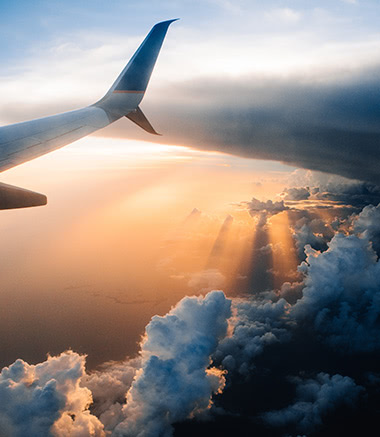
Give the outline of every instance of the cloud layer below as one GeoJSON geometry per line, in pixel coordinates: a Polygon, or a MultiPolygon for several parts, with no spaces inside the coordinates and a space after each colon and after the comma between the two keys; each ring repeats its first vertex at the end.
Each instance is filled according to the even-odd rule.
{"type": "MultiPolygon", "coordinates": [[[[319,435],[335,414],[348,413],[358,422],[365,409],[369,424],[375,413],[379,390],[378,363],[380,359],[380,262],[377,255],[379,237],[378,216],[379,206],[367,205],[362,210],[357,207],[370,198],[377,199],[378,187],[338,179],[318,180],[318,175],[296,173],[292,177],[299,180],[281,194],[285,200],[264,202],[256,199],[241,203],[251,215],[263,215],[265,219],[256,228],[265,234],[279,214],[288,214],[289,226],[299,251],[300,263],[293,282],[284,282],[279,287],[228,299],[222,291],[209,291],[212,285],[224,282],[217,269],[207,269],[191,278],[189,286],[208,294],[184,298],[164,316],[154,316],[146,327],[138,356],[119,362],[106,363],[95,371],[86,374],[85,356],[69,351],[32,366],[21,359],[2,369],[0,376],[0,426],[6,436],[40,435],[75,436],[173,436],[183,423],[192,424],[202,436],[204,422],[218,426],[225,420],[249,419],[257,435],[279,435],[298,432],[319,435]],[[312,199],[321,201],[310,210],[300,207],[312,199]],[[323,215],[316,214],[322,206],[323,215]],[[349,193],[354,193],[348,205],[349,193]]],[[[290,255],[268,243],[257,251],[262,257],[290,255]]],[[[232,226],[232,217],[228,217],[223,226],[232,226]]]]}

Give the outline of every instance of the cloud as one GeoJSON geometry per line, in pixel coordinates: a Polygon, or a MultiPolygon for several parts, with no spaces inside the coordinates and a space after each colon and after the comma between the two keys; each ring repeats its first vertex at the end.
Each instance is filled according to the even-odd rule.
{"type": "Polygon", "coordinates": [[[126,394],[130,388],[137,371],[141,368],[141,357],[130,359],[120,362],[111,362],[103,364],[99,369],[83,376],[81,381],[81,385],[87,388],[91,391],[94,403],[91,407],[91,411],[99,418],[106,428],[114,424],[116,410],[121,411],[121,406],[125,401],[126,394]]]}
{"type": "Polygon", "coordinates": [[[308,246],[305,247],[306,261],[301,264],[300,269],[305,275],[303,296],[294,306],[291,310],[292,316],[308,325],[311,318],[314,328],[324,341],[333,347],[338,347],[342,353],[368,352],[379,349],[380,345],[378,320],[380,313],[380,264],[368,240],[352,235],[347,236],[337,233],[328,245],[328,250],[321,253],[308,246]]]}
{"type": "Polygon", "coordinates": [[[268,218],[277,214],[281,212],[290,209],[285,205],[283,200],[274,202],[271,200],[264,201],[260,201],[254,197],[249,201],[245,202],[241,202],[242,205],[246,206],[251,216],[258,217],[258,226],[264,226],[266,223],[268,218]]]}
{"type": "MultiPolygon", "coordinates": [[[[197,35],[202,44],[194,36],[191,31],[178,27],[177,31],[178,39],[166,39],[162,62],[155,73],[155,85],[142,105],[147,105],[150,120],[165,134],[163,138],[150,138],[151,141],[191,146],[200,149],[215,150],[247,157],[282,161],[292,165],[334,173],[380,184],[378,147],[379,139],[379,96],[375,91],[379,86],[377,72],[380,64],[378,39],[341,44],[324,44],[320,41],[309,41],[303,48],[304,56],[292,60],[289,74],[283,74],[286,67],[285,44],[290,54],[296,52],[293,41],[300,40],[299,33],[285,40],[283,35],[269,39],[261,35],[258,44],[256,34],[242,46],[232,37],[207,38],[197,35]],[[178,46],[184,46],[183,55],[178,59],[178,46]],[[209,53],[215,53],[211,61],[209,53]],[[311,53],[317,59],[309,59],[311,53]]],[[[73,101],[78,105],[86,105],[101,97],[126,62],[124,55],[127,49],[131,54],[141,39],[111,35],[102,43],[98,35],[94,35],[95,43],[89,44],[87,37],[81,46],[78,37],[50,48],[50,60],[35,56],[23,61],[24,73],[7,78],[1,88],[4,105],[0,107],[0,116],[5,124],[70,109],[73,101]],[[62,97],[57,96],[56,89],[65,90],[62,97]],[[104,83],[104,89],[99,91],[99,83],[104,83]],[[83,86],[84,81],[88,84],[87,92],[83,86]],[[52,71],[47,80],[46,70],[52,71]]],[[[146,139],[146,135],[126,120],[115,124],[97,134],[104,136],[146,139]]],[[[284,16],[296,16],[286,8],[281,10],[284,16]]]]}
{"type": "MultiPolygon", "coordinates": [[[[214,150],[252,158],[276,160],[300,167],[314,169],[380,184],[378,144],[379,140],[379,96],[375,91],[379,86],[377,72],[380,66],[378,39],[342,44],[324,44],[320,41],[308,41],[302,51],[305,55],[294,58],[290,66],[284,65],[295,51],[294,42],[300,39],[299,34],[288,37],[267,38],[261,34],[257,44],[257,35],[243,45],[233,38],[222,36],[223,40],[193,34],[179,24],[177,30],[178,39],[167,39],[162,61],[155,72],[155,86],[144,101],[153,124],[164,133],[164,137],[149,139],[167,144],[179,144],[201,149],[214,150]],[[178,46],[184,46],[183,55],[178,59],[178,46]],[[285,44],[290,56],[284,56],[285,44]],[[209,53],[215,53],[211,61],[209,53]],[[284,75],[286,68],[291,70],[284,75]]],[[[102,43],[98,35],[94,35],[95,43],[90,44],[86,38],[81,46],[78,36],[51,48],[49,60],[36,57],[23,61],[24,73],[7,78],[1,88],[4,105],[0,107],[0,117],[5,124],[71,109],[73,104],[86,105],[100,98],[125,64],[126,47],[131,54],[141,38],[127,38],[116,35],[108,36],[102,43]],[[59,98],[56,89],[64,90],[64,95],[59,98]],[[99,91],[99,83],[105,84],[104,89],[99,91]],[[84,81],[88,84],[87,92],[83,86],[84,81]],[[47,80],[46,70],[52,71],[47,80]]],[[[101,131],[97,135],[145,139],[147,135],[125,119],[101,131]]],[[[298,16],[291,9],[283,8],[281,13],[286,18],[298,16]]]]}
{"type": "Polygon", "coordinates": [[[292,24],[296,23],[300,20],[302,16],[301,12],[295,10],[290,8],[276,8],[266,13],[266,17],[271,20],[275,20],[278,24],[278,22],[282,22],[288,24],[292,24]]]}
{"type": "Polygon", "coordinates": [[[342,205],[349,207],[360,208],[372,203],[376,204],[380,202],[380,186],[374,184],[353,179],[349,179],[334,175],[330,175],[319,172],[298,169],[290,175],[289,180],[293,187],[285,189],[282,194],[285,201],[296,201],[309,200],[330,202],[335,202],[337,206],[342,205]]]}
{"type": "MultiPolygon", "coordinates": [[[[379,138],[377,127],[380,121],[376,109],[379,104],[378,95],[372,91],[379,87],[373,76],[377,68],[359,74],[348,73],[349,79],[337,84],[315,80],[308,81],[301,78],[278,79],[274,78],[263,78],[253,74],[244,77],[214,80],[195,80],[180,84],[172,91],[175,101],[164,103],[156,101],[150,103],[152,115],[165,133],[165,142],[182,144],[202,149],[219,151],[251,158],[278,160],[297,166],[380,184],[378,172],[379,156],[377,149],[379,138]],[[195,95],[202,96],[201,101],[188,100],[195,95]]],[[[126,133],[131,132],[126,125],[126,133]]]]}
{"type": "Polygon", "coordinates": [[[266,345],[289,340],[289,334],[285,325],[286,313],[289,306],[285,299],[281,299],[276,302],[273,302],[258,298],[244,299],[235,298],[233,301],[233,316],[230,321],[231,334],[220,342],[214,356],[215,361],[222,364],[228,371],[235,372],[241,375],[248,376],[254,365],[253,358],[262,353],[263,349],[266,345]]]}
{"type": "Polygon", "coordinates": [[[304,286],[303,282],[294,282],[292,283],[288,282],[284,282],[281,286],[281,287],[278,293],[279,293],[279,297],[285,299],[288,303],[293,304],[295,304],[298,300],[302,298],[302,291],[304,287],[304,286]]]}
{"type": "Polygon", "coordinates": [[[198,292],[207,292],[216,289],[221,289],[225,284],[226,278],[218,269],[214,268],[210,268],[199,272],[193,273],[190,278],[188,282],[188,287],[192,288],[198,292]]]}
{"type": "Polygon", "coordinates": [[[3,368],[0,377],[0,400],[1,404],[0,421],[0,427],[2,435],[23,436],[43,436],[47,435],[81,437],[92,435],[96,437],[101,437],[105,436],[103,424],[87,409],[92,402],[91,390],[80,386],[80,381],[85,372],[85,357],[69,351],[55,357],[50,357],[44,362],[34,365],[30,365],[22,360],[18,360],[10,366],[3,368]]]}
{"type": "Polygon", "coordinates": [[[364,390],[363,387],[356,385],[353,379],[349,377],[344,377],[338,374],[331,376],[325,373],[319,373],[315,379],[310,379],[292,378],[297,385],[296,402],[288,407],[278,411],[267,412],[263,417],[266,422],[272,426],[283,427],[290,424],[295,425],[296,429],[302,432],[313,432],[321,425],[325,416],[332,413],[336,408],[343,405],[352,406],[357,402],[360,395],[364,390]]]}
{"type": "Polygon", "coordinates": [[[212,395],[221,391],[225,383],[224,371],[211,366],[211,357],[220,341],[226,334],[231,302],[221,291],[212,291],[204,297],[185,297],[164,317],[154,316],[146,328],[146,333],[141,345],[141,352],[139,357],[118,363],[109,363],[91,374],[85,374],[85,357],[69,351],[57,357],[50,357],[44,362],[34,366],[20,360],[2,370],[0,377],[0,401],[2,405],[0,416],[0,425],[2,434],[16,436],[40,436],[51,435],[73,437],[105,437],[107,429],[114,436],[143,436],[172,435],[172,423],[206,411],[210,408],[212,395]]]}
{"type": "Polygon", "coordinates": [[[305,200],[309,198],[311,194],[310,191],[309,187],[302,187],[298,188],[288,188],[284,190],[285,195],[286,193],[285,200],[295,200],[293,201],[305,200]]]}
{"type": "MultiPolygon", "coordinates": [[[[331,239],[334,234],[329,232],[325,233],[316,232],[313,225],[316,221],[316,219],[312,220],[308,223],[301,219],[296,223],[296,224],[293,236],[295,241],[296,246],[298,251],[298,256],[300,260],[304,259],[304,248],[308,245],[314,249],[319,251],[323,251],[327,249],[327,242],[331,239]]],[[[326,225],[325,226],[327,231],[329,231],[326,225]]]]}
{"type": "MultiPolygon", "coordinates": [[[[353,221],[353,228],[348,230],[359,235],[333,235],[341,224],[323,221],[310,214],[296,223],[291,223],[299,252],[306,246],[306,261],[301,267],[305,282],[287,283],[270,293],[229,300],[220,292],[212,292],[204,297],[184,299],[164,317],[155,316],[148,326],[139,357],[107,365],[89,375],[84,375],[84,357],[68,352],[33,367],[20,360],[2,372],[0,382],[2,429],[12,435],[47,435],[50,431],[62,436],[103,435],[105,429],[117,435],[170,435],[174,423],[208,410],[211,402],[216,402],[226,380],[231,384],[266,373],[274,378],[275,362],[287,361],[293,373],[310,364],[306,356],[309,350],[326,351],[316,341],[289,358],[284,347],[289,345],[296,349],[297,342],[305,339],[310,331],[331,348],[328,356],[319,357],[312,365],[319,366],[320,362],[338,354],[376,353],[379,349],[379,262],[371,247],[378,251],[379,207],[367,206],[353,221]],[[230,304],[234,313],[230,319],[230,304]]],[[[261,158],[281,160],[289,163],[379,182],[379,96],[372,91],[378,88],[377,68],[364,70],[358,54],[364,46],[358,41],[354,54],[347,49],[353,64],[344,63],[335,68],[323,65],[324,71],[307,67],[316,73],[264,76],[240,62],[246,57],[246,46],[236,53],[236,63],[223,53],[222,65],[238,67],[229,78],[194,77],[186,82],[176,68],[171,70],[181,78],[166,85],[163,80],[144,103],[149,109],[150,116],[166,135],[161,141],[261,158]]],[[[266,416],[270,422],[285,426],[298,421],[305,430],[317,426],[332,409],[357,399],[362,390],[351,377],[321,373],[314,379],[297,379],[297,401],[287,408],[274,410],[266,416]]],[[[254,198],[246,204],[252,216],[260,217],[259,224],[265,224],[268,217],[289,209],[287,201],[317,200],[360,208],[370,203],[379,203],[380,189],[373,183],[351,182],[320,175],[303,181],[300,186],[286,188],[284,201],[260,201],[254,198]]],[[[65,74],[54,64],[54,81],[44,86],[42,75],[27,75],[21,83],[36,91],[19,94],[19,99],[53,105],[58,82],[66,93],[72,86],[72,74],[80,59],[85,61],[86,67],[79,77],[92,77],[90,87],[96,91],[104,73],[91,74],[104,60],[111,78],[123,41],[116,46],[99,48],[83,58],[81,49],[61,47],[56,56],[75,51],[67,68],[71,72],[67,81],[60,81],[65,74]]],[[[207,291],[225,285],[225,276],[215,268],[193,274],[188,283],[190,287],[207,291]]],[[[3,118],[34,113],[34,107],[24,108],[15,97],[20,81],[15,79],[7,83],[3,91],[15,105],[2,111],[3,118]]],[[[134,126],[120,123],[99,134],[129,136],[140,135],[134,126]]],[[[200,63],[212,52],[213,42],[200,46],[198,41],[193,42],[200,63]]],[[[83,87],[74,85],[73,97],[67,92],[66,106],[78,95],[84,104],[87,98],[83,87]]],[[[279,246],[265,241],[257,251],[260,256],[271,255],[279,246]]],[[[297,23],[299,16],[288,8],[278,12],[284,21],[297,23]]],[[[259,405],[263,402],[258,391],[252,390],[249,394],[259,405]]],[[[190,222],[199,218],[201,212],[195,209],[189,218],[190,222]]],[[[264,40],[256,45],[269,58],[264,40]]],[[[378,42],[374,40],[371,53],[377,52],[378,42]]],[[[227,53],[236,40],[229,47],[219,44],[227,53]]],[[[268,384],[264,389],[270,393],[273,387],[268,384]]],[[[194,62],[195,56],[183,55],[194,62]]]]}
{"type": "Polygon", "coordinates": [[[284,200],[285,204],[290,207],[289,222],[300,260],[305,260],[304,247],[309,245],[314,249],[320,251],[327,251],[327,244],[338,230],[343,233],[354,233],[366,235],[372,242],[376,250],[379,245],[377,241],[377,224],[372,204],[378,204],[380,200],[380,186],[366,182],[344,178],[340,176],[333,175],[307,170],[298,169],[291,174],[288,181],[290,188],[285,188],[280,195],[284,200]],[[324,209],[323,219],[318,209],[324,209]],[[357,227],[352,227],[355,222],[357,227]]]}
{"type": "Polygon", "coordinates": [[[154,316],[146,329],[146,336],[142,344],[142,367],[137,374],[127,395],[127,403],[123,408],[124,420],[116,426],[113,432],[114,436],[143,436],[172,435],[172,424],[209,407],[212,394],[221,390],[224,385],[224,373],[214,368],[210,368],[210,357],[214,352],[220,339],[226,335],[228,319],[230,315],[230,302],[222,292],[214,291],[203,297],[186,297],[164,317],[154,316]]]}
{"type": "Polygon", "coordinates": [[[274,253],[279,253],[279,252],[283,253],[284,251],[283,245],[280,243],[272,244],[274,243],[269,243],[263,246],[258,249],[263,255],[268,255],[274,253]]]}
{"type": "Polygon", "coordinates": [[[188,221],[192,221],[190,220],[196,219],[200,217],[202,213],[199,209],[195,208],[193,208],[193,209],[189,215],[187,216],[185,220],[188,221]]]}
{"type": "Polygon", "coordinates": [[[273,202],[272,200],[268,200],[264,202],[260,201],[256,198],[252,198],[252,200],[246,203],[249,211],[252,216],[258,213],[264,212],[268,214],[273,215],[288,209],[285,205],[283,201],[277,201],[273,202]]]}
{"type": "MultiPolygon", "coordinates": [[[[314,238],[314,249],[307,243],[305,250],[306,259],[299,268],[303,278],[296,283],[285,282],[276,289],[229,299],[220,291],[211,291],[205,296],[184,298],[163,317],[155,316],[147,326],[138,357],[105,364],[89,374],[85,373],[85,357],[69,351],[33,366],[19,359],[0,374],[0,402],[5,405],[0,414],[0,426],[10,435],[56,435],[81,437],[89,435],[138,436],[172,435],[175,428],[191,421],[202,429],[201,419],[212,419],[221,426],[238,412],[243,417],[255,418],[251,431],[263,436],[262,427],[272,425],[283,432],[295,429],[307,433],[323,425],[333,411],[344,411],[355,403],[364,389],[353,382],[357,381],[367,389],[369,412],[376,403],[378,388],[375,375],[380,348],[379,324],[380,312],[380,262],[372,246],[377,236],[379,207],[369,205],[360,214],[340,216],[347,233],[335,232],[331,217],[324,220],[307,211],[289,210],[289,221],[300,247],[314,238]],[[293,390],[288,375],[314,375],[318,373],[316,378],[292,378],[297,385],[297,395],[293,404],[293,390]],[[357,365],[358,360],[371,377],[364,375],[357,365]],[[258,417],[264,418],[266,425],[259,423],[258,417]]],[[[197,272],[189,281],[190,286],[207,290],[224,282],[225,278],[216,268],[197,272]]],[[[251,204],[253,214],[260,213],[262,207],[269,216],[286,208],[285,202],[261,202],[254,198],[251,204]]],[[[260,257],[270,256],[274,251],[278,257],[287,257],[284,247],[269,242],[258,245],[255,253],[260,257]]]]}
{"type": "Polygon", "coordinates": [[[373,202],[378,203],[380,200],[380,187],[377,185],[364,182],[354,181],[349,184],[340,185],[333,187],[328,187],[325,191],[315,190],[314,195],[316,199],[332,201],[347,205],[351,205],[358,208],[361,208],[368,204],[373,202]]]}
{"type": "Polygon", "coordinates": [[[380,252],[380,202],[377,206],[371,205],[366,206],[354,220],[353,228],[354,232],[361,235],[365,238],[372,242],[372,246],[379,256],[380,252]]]}

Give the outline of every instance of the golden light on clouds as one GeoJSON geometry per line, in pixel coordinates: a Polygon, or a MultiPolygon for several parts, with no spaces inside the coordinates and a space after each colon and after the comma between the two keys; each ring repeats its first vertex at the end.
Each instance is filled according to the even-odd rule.
{"type": "Polygon", "coordinates": [[[278,214],[270,219],[269,236],[272,252],[273,262],[274,286],[277,290],[284,282],[295,278],[291,278],[288,276],[297,271],[297,266],[299,263],[296,254],[294,242],[289,224],[288,211],[283,211],[282,213],[278,214]]]}
{"type": "MultiPolygon", "coordinates": [[[[98,137],[89,137],[60,150],[10,170],[2,174],[3,182],[48,194],[47,207],[5,211],[1,214],[0,225],[3,257],[0,269],[3,300],[10,305],[10,318],[26,317],[28,306],[39,307],[28,319],[30,335],[41,336],[40,312],[49,312],[54,326],[49,333],[54,336],[54,347],[59,351],[70,346],[80,351],[83,343],[98,350],[94,355],[101,361],[102,348],[110,349],[109,357],[121,360],[120,351],[127,350],[119,344],[126,341],[115,336],[110,344],[109,336],[102,338],[102,332],[112,332],[115,322],[138,335],[153,314],[164,313],[184,295],[222,288],[228,293],[240,289],[247,291],[251,285],[247,273],[251,268],[255,229],[254,220],[239,203],[252,197],[270,198],[280,191],[290,171],[286,166],[262,161],[251,161],[218,153],[196,151],[189,148],[98,137]],[[73,323],[72,314],[82,313],[87,306],[86,328],[78,326],[80,317],[75,319],[75,325],[60,335],[61,327],[73,323]],[[87,338],[88,325],[93,332],[93,337],[87,338]],[[23,302],[20,306],[9,304],[16,301],[23,302]]],[[[40,351],[53,350],[49,336],[44,334],[40,351]]],[[[1,328],[7,333],[9,319],[5,318],[1,328]]]]}
{"type": "MultiPolygon", "coordinates": [[[[165,259],[172,259],[168,277],[179,277],[209,269],[219,269],[229,279],[233,272],[239,272],[240,264],[247,255],[247,235],[251,235],[254,224],[246,210],[236,207],[236,202],[254,195],[271,197],[282,185],[282,180],[288,169],[261,170],[256,161],[249,166],[246,160],[213,152],[199,152],[185,147],[161,145],[136,141],[91,137],[5,173],[2,181],[47,193],[49,201],[47,208],[6,212],[2,217],[2,226],[24,229],[23,223],[36,216],[34,234],[40,236],[35,246],[27,249],[32,253],[34,249],[41,252],[49,271],[70,271],[70,277],[65,279],[66,285],[86,283],[96,275],[105,284],[121,287],[126,277],[144,277],[144,271],[155,268],[165,259]],[[199,217],[188,218],[195,207],[199,217]],[[38,226],[39,219],[44,225],[38,226]],[[258,182],[265,179],[267,183],[258,182]]],[[[25,265],[29,265],[29,271],[37,271],[41,261],[41,255],[25,257],[25,265]]],[[[5,237],[4,244],[12,245],[5,237]]]]}

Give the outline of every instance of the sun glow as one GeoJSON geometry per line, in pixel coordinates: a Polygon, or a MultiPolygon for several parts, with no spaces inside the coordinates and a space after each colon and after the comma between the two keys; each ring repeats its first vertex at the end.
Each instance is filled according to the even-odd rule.
{"type": "Polygon", "coordinates": [[[270,219],[271,224],[269,228],[269,236],[272,247],[274,286],[275,288],[279,288],[284,282],[294,279],[291,274],[296,274],[298,262],[295,249],[294,241],[290,230],[288,212],[286,211],[280,213],[270,219]]]}
{"type": "MultiPolygon", "coordinates": [[[[3,247],[7,254],[0,267],[2,279],[2,293],[9,293],[9,301],[15,301],[17,292],[22,303],[44,296],[50,307],[58,308],[53,318],[58,328],[71,323],[71,317],[91,302],[87,322],[94,331],[113,330],[114,321],[138,333],[153,314],[164,313],[184,295],[205,292],[212,289],[224,289],[226,293],[251,292],[261,277],[258,273],[263,265],[253,265],[253,256],[260,247],[255,221],[240,202],[253,196],[270,198],[280,191],[290,170],[284,166],[263,161],[252,161],[218,153],[197,151],[185,147],[154,144],[141,141],[89,137],[62,149],[5,172],[2,176],[2,182],[31,189],[48,195],[48,206],[41,208],[3,211],[0,227],[3,247]]],[[[31,331],[40,336],[38,321],[39,311],[31,319],[31,331]]],[[[111,357],[121,360],[119,342],[116,335],[111,357]]],[[[63,344],[54,343],[59,350],[65,349],[65,336],[61,336],[63,344]]],[[[40,350],[52,350],[48,338],[40,350]]],[[[71,336],[79,342],[88,342],[83,336],[71,336]]],[[[71,342],[71,346],[79,351],[82,343],[71,342]]],[[[95,355],[100,359],[103,353],[100,349],[95,355]]],[[[99,348],[105,347],[101,341],[96,340],[99,348]]]]}

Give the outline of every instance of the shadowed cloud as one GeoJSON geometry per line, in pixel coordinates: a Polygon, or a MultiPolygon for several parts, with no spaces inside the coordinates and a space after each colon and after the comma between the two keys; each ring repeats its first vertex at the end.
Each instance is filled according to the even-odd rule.
{"type": "MultiPolygon", "coordinates": [[[[380,96],[376,91],[379,87],[378,80],[373,78],[377,71],[372,69],[338,83],[320,82],[316,79],[307,81],[303,78],[277,79],[261,79],[256,76],[247,76],[243,78],[222,80],[195,80],[186,82],[158,91],[149,102],[150,117],[164,134],[161,142],[186,145],[201,149],[215,150],[250,158],[275,160],[306,168],[323,171],[348,177],[380,183],[380,175],[378,171],[380,163],[380,96]]],[[[143,138],[142,134],[124,122],[107,129],[99,134],[143,138]]]]}

